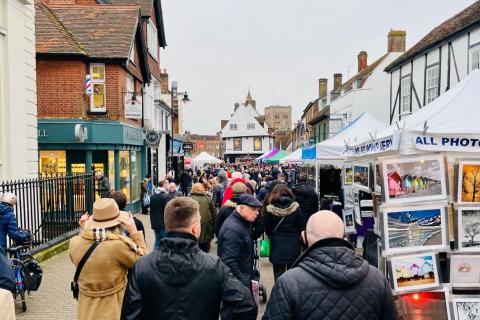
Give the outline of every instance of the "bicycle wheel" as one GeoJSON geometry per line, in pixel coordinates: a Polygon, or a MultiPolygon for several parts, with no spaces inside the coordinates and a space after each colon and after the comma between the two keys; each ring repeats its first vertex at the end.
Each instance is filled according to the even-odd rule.
{"type": "Polygon", "coordinates": [[[21,291],[20,294],[21,299],[22,307],[23,312],[26,312],[27,308],[25,295],[25,291],[21,291]]]}

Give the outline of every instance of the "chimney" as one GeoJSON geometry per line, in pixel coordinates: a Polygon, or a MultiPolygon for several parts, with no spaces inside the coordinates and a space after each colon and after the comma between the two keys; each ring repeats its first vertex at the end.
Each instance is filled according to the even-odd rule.
{"type": "Polygon", "coordinates": [[[368,64],[367,63],[367,58],[368,56],[366,51],[361,51],[358,55],[357,57],[358,61],[358,72],[360,72],[366,68],[368,64]]]}
{"type": "Polygon", "coordinates": [[[324,97],[327,93],[327,82],[329,81],[325,78],[320,78],[319,81],[319,98],[324,97]]]}
{"type": "Polygon", "coordinates": [[[405,52],[406,44],[406,31],[398,30],[391,30],[388,34],[388,52],[405,52]]]}
{"type": "Polygon", "coordinates": [[[335,73],[334,76],[334,86],[333,91],[337,91],[337,89],[339,89],[341,87],[342,83],[342,74],[340,73],[335,73]]]}
{"type": "Polygon", "coordinates": [[[168,88],[169,86],[169,77],[166,69],[162,69],[164,70],[161,70],[160,78],[161,92],[163,94],[168,94],[169,92],[168,88]]]}

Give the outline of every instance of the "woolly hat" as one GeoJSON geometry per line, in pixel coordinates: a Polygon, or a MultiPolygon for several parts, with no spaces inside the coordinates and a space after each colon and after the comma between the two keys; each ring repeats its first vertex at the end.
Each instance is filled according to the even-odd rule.
{"type": "Polygon", "coordinates": [[[245,194],[247,191],[247,187],[244,183],[240,182],[237,182],[232,185],[232,191],[234,195],[238,195],[245,194]]]}

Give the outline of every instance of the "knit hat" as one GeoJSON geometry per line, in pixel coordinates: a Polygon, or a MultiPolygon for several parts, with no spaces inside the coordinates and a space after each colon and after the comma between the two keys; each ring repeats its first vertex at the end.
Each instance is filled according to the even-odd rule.
{"type": "Polygon", "coordinates": [[[238,195],[245,194],[247,191],[247,187],[244,183],[240,182],[237,182],[232,185],[232,191],[234,195],[238,195]]]}

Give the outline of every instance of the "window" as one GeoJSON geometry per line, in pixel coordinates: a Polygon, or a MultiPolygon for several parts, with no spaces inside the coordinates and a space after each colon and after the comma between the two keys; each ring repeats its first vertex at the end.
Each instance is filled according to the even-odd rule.
{"type": "Polygon", "coordinates": [[[439,65],[435,65],[428,68],[426,74],[426,97],[427,101],[426,102],[427,104],[434,100],[438,95],[439,79],[439,65]]]}
{"type": "Polygon", "coordinates": [[[406,114],[410,114],[411,110],[411,105],[410,101],[411,93],[411,76],[407,76],[401,80],[401,87],[400,92],[401,90],[400,110],[400,114],[402,115],[406,114]]]}
{"type": "Polygon", "coordinates": [[[471,62],[471,70],[480,69],[480,45],[470,49],[470,54],[471,54],[470,58],[471,62]]]}
{"type": "Polygon", "coordinates": [[[140,173],[141,167],[140,169],[141,160],[140,162],[141,157],[141,153],[137,151],[132,151],[130,152],[131,182],[132,180],[131,186],[134,186],[131,190],[131,202],[138,200],[140,197],[140,186],[139,188],[141,181],[140,173]]]}
{"type": "Polygon", "coordinates": [[[234,151],[241,151],[242,149],[242,139],[240,138],[234,138],[233,144],[235,145],[233,147],[234,151]]]}
{"type": "Polygon", "coordinates": [[[280,117],[280,115],[279,114],[275,114],[275,119],[279,119],[280,117]]]}
{"type": "Polygon", "coordinates": [[[250,130],[254,130],[255,128],[255,123],[248,123],[247,125],[247,129],[250,130]]]}
{"type": "Polygon", "coordinates": [[[134,79],[131,75],[127,74],[126,79],[126,90],[127,94],[131,96],[135,91],[134,80],[134,79]]]}
{"type": "Polygon", "coordinates": [[[237,124],[230,124],[230,130],[237,130],[237,124]]]}
{"type": "Polygon", "coordinates": [[[288,115],[286,114],[284,114],[283,117],[283,119],[288,119],[288,115]]]}
{"type": "Polygon", "coordinates": [[[55,151],[51,150],[43,150],[39,152],[39,160],[40,174],[66,174],[66,151],[62,150],[55,151]]]}
{"type": "Polygon", "coordinates": [[[131,196],[130,191],[131,184],[130,183],[130,153],[131,152],[123,150],[119,152],[119,165],[120,173],[119,171],[120,179],[120,191],[121,191],[125,194],[127,198],[127,202],[130,203],[131,196]]]}
{"type": "Polygon", "coordinates": [[[158,41],[157,30],[153,23],[151,19],[150,19],[147,25],[147,33],[148,51],[152,57],[156,60],[158,60],[158,41]]]}
{"type": "Polygon", "coordinates": [[[254,151],[261,151],[262,149],[262,138],[260,137],[254,137],[254,151]]]}
{"type": "Polygon", "coordinates": [[[132,42],[131,53],[130,51],[129,60],[133,63],[134,63],[135,49],[135,42],[132,42]]]}
{"type": "Polygon", "coordinates": [[[327,138],[327,123],[324,123],[323,126],[323,140],[326,140],[327,138]]]}
{"type": "Polygon", "coordinates": [[[105,88],[106,90],[105,81],[105,64],[90,64],[90,73],[92,81],[92,94],[90,98],[90,112],[106,112],[106,105],[105,88]]]}

